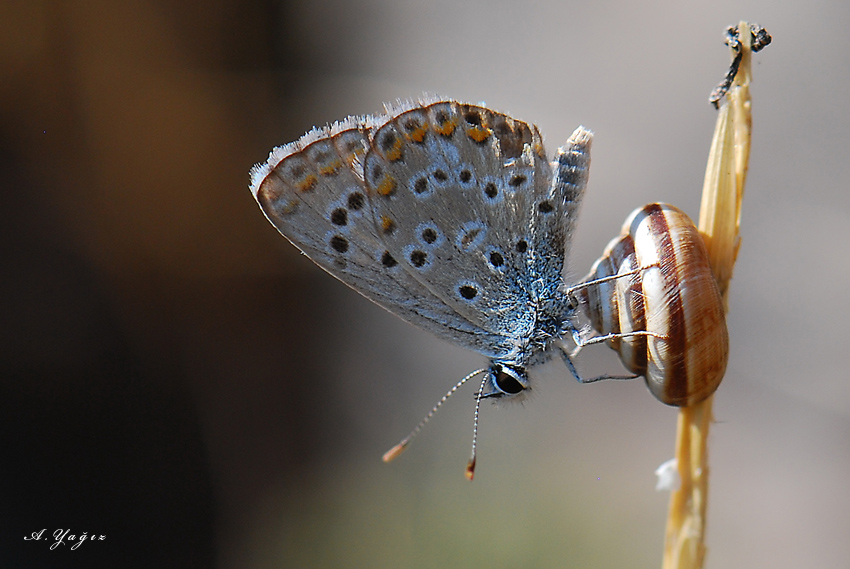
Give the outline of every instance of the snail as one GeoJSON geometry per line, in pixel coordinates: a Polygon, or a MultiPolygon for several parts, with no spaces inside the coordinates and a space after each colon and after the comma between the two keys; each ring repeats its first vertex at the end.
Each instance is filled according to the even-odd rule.
{"type": "Polygon", "coordinates": [[[584,307],[593,327],[601,335],[579,343],[579,347],[594,343],[604,342],[617,352],[624,366],[634,374],[645,377],[650,392],[663,403],[676,406],[688,406],[702,401],[714,392],[723,378],[728,358],[728,337],[723,300],[710,267],[706,247],[698,230],[688,216],[676,207],[654,202],[636,210],[625,221],[620,236],[611,241],[581,283],[571,289],[576,301],[584,307]]]}

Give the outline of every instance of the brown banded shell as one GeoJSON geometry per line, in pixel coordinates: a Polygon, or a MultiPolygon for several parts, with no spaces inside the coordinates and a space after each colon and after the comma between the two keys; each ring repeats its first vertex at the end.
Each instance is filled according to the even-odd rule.
{"type": "Polygon", "coordinates": [[[610,242],[583,282],[587,282],[643,268],[636,274],[590,285],[575,292],[578,298],[586,304],[593,327],[602,335],[615,334],[607,343],[618,353],[624,365],[633,373],[644,376],[651,393],[668,405],[685,406],[700,402],[716,390],[724,375],[728,356],[728,335],[723,302],[710,268],[706,248],[697,228],[685,213],[671,205],[654,203],[634,211],[624,223],[621,236],[610,242]],[[627,335],[644,330],[651,334],[627,335]]]}

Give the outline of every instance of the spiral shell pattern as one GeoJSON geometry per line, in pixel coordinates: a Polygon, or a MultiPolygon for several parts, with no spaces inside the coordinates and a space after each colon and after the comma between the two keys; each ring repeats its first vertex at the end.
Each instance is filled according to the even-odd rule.
{"type": "Polygon", "coordinates": [[[575,294],[587,308],[592,325],[601,335],[616,334],[606,343],[617,352],[625,367],[634,373],[645,377],[648,387],[656,398],[668,405],[687,406],[702,401],[715,391],[723,377],[728,359],[728,335],[723,301],[711,271],[705,245],[696,227],[685,213],[670,204],[654,203],[634,211],[624,223],[621,235],[610,242],[583,282],[643,268],[636,274],[588,286],[575,294]],[[636,331],[647,331],[653,335],[625,335],[636,331]]]}

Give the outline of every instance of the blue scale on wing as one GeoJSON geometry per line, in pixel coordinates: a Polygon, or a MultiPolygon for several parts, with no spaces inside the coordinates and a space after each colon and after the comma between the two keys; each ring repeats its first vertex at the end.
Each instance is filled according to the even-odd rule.
{"type": "Polygon", "coordinates": [[[496,350],[502,359],[524,352],[537,321],[537,306],[531,287],[537,266],[529,260],[535,258],[535,195],[550,192],[552,175],[538,131],[526,124],[487,109],[446,101],[400,113],[377,130],[365,161],[365,183],[374,202],[376,228],[388,250],[417,281],[476,326],[500,337],[496,350]]]}
{"type": "Polygon", "coordinates": [[[371,140],[371,128],[365,120],[348,128],[338,128],[333,132],[326,130],[308,134],[300,141],[274,150],[267,163],[256,167],[252,174],[252,191],[268,219],[284,236],[323,269],[375,302],[413,324],[491,357],[498,354],[492,349],[501,340],[497,335],[487,332],[434,296],[430,290],[404,269],[401,257],[389,252],[378,235],[369,196],[363,182],[362,161],[371,140]]]}

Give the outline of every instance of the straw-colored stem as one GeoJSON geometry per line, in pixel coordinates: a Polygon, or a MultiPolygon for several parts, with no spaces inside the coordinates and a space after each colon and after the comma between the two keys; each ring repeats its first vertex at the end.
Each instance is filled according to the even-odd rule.
{"type": "MultiPolygon", "coordinates": [[[[708,248],[710,263],[728,310],[727,293],[738,249],[741,206],[748,165],[751,127],[751,104],[749,88],[751,69],[751,45],[750,24],[741,21],[738,25],[741,57],[738,73],[719,112],[707,166],[698,225],[708,248]]],[[[677,424],[676,461],[681,480],[680,488],[672,493],[669,507],[663,563],[663,569],[698,569],[703,567],[706,552],[705,535],[709,469],[708,464],[707,442],[712,416],[713,395],[702,402],[680,410],[677,424]]]]}

